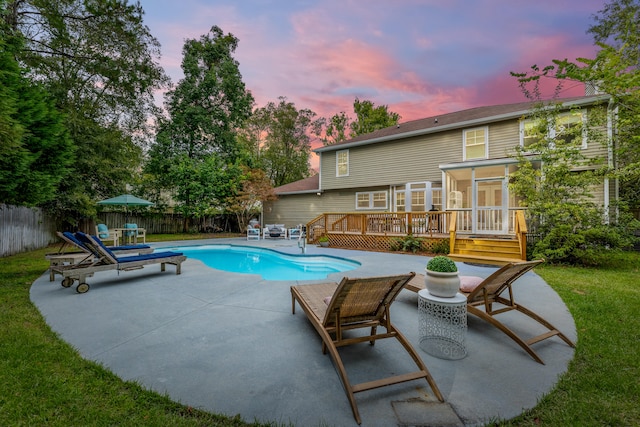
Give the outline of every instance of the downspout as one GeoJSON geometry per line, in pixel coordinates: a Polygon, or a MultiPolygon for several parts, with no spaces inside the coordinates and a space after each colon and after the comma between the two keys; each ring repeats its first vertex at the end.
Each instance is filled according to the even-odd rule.
{"type": "MultiPolygon", "coordinates": [[[[613,136],[613,115],[617,115],[617,106],[612,108],[612,100],[610,99],[608,107],[607,122],[607,165],[610,171],[614,169],[613,136]]],[[[608,176],[605,176],[603,186],[604,184],[604,198],[605,224],[610,224],[610,195],[609,180],[608,176]]],[[[616,179],[615,183],[616,187],[615,192],[617,196],[618,190],[618,182],[616,179]]]]}

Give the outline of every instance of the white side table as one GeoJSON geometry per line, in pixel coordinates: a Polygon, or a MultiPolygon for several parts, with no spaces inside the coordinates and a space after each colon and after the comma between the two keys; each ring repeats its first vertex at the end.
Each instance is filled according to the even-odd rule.
{"type": "Polygon", "coordinates": [[[455,360],[464,358],[467,354],[465,342],[466,341],[467,321],[466,297],[460,293],[451,298],[444,298],[431,295],[427,290],[423,289],[418,292],[419,324],[419,344],[421,349],[433,356],[445,359],[455,360]]]}

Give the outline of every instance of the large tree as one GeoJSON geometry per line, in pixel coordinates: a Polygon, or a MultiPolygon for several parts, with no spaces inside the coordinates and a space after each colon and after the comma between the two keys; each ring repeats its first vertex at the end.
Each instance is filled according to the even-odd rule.
{"type": "Polygon", "coordinates": [[[256,113],[267,116],[268,127],[263,155],[263,163],[267,173],[274,186],[279,186],[308,177],[310,168],[309,160],[310,152],[310,135],[312,131],[313,121],[316,115],[313,111],[306,109],[297,109],[294,103],[287,101],[286,97],[279,97],[279,103],[270,102],[256,113]]]}
{"type": "Polygon", "coordinates": [[[314,122],[314,133],[319,136],[324,145],[330,145],[360,135],[370,133],[388,127],[397,125],[401,117],[398,113],[393,112],[389,110],[387,105],[376,106],[372,101],[367,100],[361,101],[356,97],[353,104],[353,109],[355,116],[355,120],[353,120],[344,112],[337,113],[328,119],[321,118],[314,122]]]}
{"type": "Polygon", "coordinates": [[[236,141],[237,131],[251,114],[253,98],[244,86],[238,63],[233,56],[239,40],[231,34],[226,34],[215,25],[209,32],[198,39],[189,39],[184,43],[182,66],[184,77],[175,88],[166,94],[165,106],[168,117],[160,118],[157,138],[150,151],[146,171],[155,177],[160,188],[169,189],[178,205],[177,209],[185,214],[184,230],[188,231],[190,218],[200,217],[212,209],[222,209],[226,200],[241,188],[241,150],[236,141]]]}
{"type": "Polygon", "coordinates": [[[608,212],[591,202],[589,190],[600,180],[607,176],[622,180],[622,200],[638,207],[638,186],[640,182],[640,43],[640,3],[632,0],[612,0],[595,18],[596,24],[589,29],[599,49],[594,59],[582,58],[574,62],[566,60],[554,60],[552,65],[541,67],[534,66],[528,73],[513,73],[519,80],[525,94],[536,101],[541,99],[540,82],[545,78],[557,79],[556,96],[567,81],[580,81],[596,92],[610,95],[610,104],[589,110],[588,119],[584,124],[575,128],[574,140],[588,133],[590,143],[597,143],[598,136],[604,144],[609,144],[608,136],[612,137],[616,162],[607,163],[604,158],[598,168],[586,164],[582,152],[573,145],[564,144],[565,138],[558,139],[545,131],[558,125],[558,113],[553,109],[537,109],[536,114],[541,124],[540,135],[547,135],[539,144],[528,147],[542,159],[542,169],[533,168],[526,158],[520,154],[520,169],[514,176],[513,188],[522,196],[531,213],[541,220],[540,229],[544,238],[535,245],[534,254],[555,261],[579,263],[593,263],[601,261],[600,256],[608,249],[629,246],[633,230],[637,225],[624,210],[625,204],[615,205],[608,212]],[[615,108],[613,117],[603,114],[611,105],[615,108]],[[608,124],[616,130],[612,135],[605,134],[608,124]],[[607,123],[607,117],[612,117],[611,123],[607,123]]]}
{"type": "Polygon", "coordinates": [[[28,76],[41,83],[55,100],[57,108],[65,114],[67,126],[78,154],[67,179],[63,180],[55,201],[49,205],[60,215],[71,219],[95,213],[95,200],[124,190],[139,166],[141,153],[140,144],[147,136],[148,119],[156,108],[153,96],[155,90],[163,87],[167,79],[158,63],[159,45],[143,22],[143,10],[139,3],[130,4],[125,0],[13,0],[7,2],[2,11],[2,18],[12,33],[25,38],[24,48],[17,55],[19,61],[29,72],[28,76]]]}
{"type": "Polygon", "coordinates": [[[67,174],[73,152],[73,147],[64,124],[64,117],[56,108],[50,97],[40,85],[25,78],[15,56],[21,46],[21,38],[8,34],[6,25],[0,21],[0,153],[0,202],[14,205],[35,206],[45,203],[55,198],[58,185],[67,174]]]}

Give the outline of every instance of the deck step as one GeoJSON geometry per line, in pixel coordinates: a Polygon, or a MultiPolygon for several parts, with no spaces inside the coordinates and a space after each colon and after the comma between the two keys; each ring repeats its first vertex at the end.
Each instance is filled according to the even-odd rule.
{"type": "Polygon", "coordinates": [[[523,261],[523,260],[511,258],[502,258],[494,256],[480,256],[474,255],[452,254],[447,255],[455,261],[476,264],[485,264],[501,266],[505,265],[512,262],[523,261]]]}
{"type": "Polygon", "coordinates": [[[458,261],[473,262],[488,264],[503,265],[510,262],[522,261],[522,257],[518,240],[506,238],[482,238],[474,236],[472,237],[460,237],[456,240],[454,250],[450,257],[458,261]]]}

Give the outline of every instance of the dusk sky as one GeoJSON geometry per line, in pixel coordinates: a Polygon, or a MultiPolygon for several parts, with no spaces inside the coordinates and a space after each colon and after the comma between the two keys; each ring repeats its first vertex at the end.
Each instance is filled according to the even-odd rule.
{"type": "MultiPolygon", "coordinates": [[[[299,109],[308,108],[325,118],[342,111],[353,117],[353,99],[368,100],[401,114],[401,122],[483,105],[525,101],[510,71],[525,72],[534,64],[546,66],[554,59],[596,56],[592,37],[585,32],[593,22],[592,16],[604,7],[605,0],[240,0],[140,0],[145,12],[144,21],[162,45],[161,64],[176,84],[181,78],[182,47],[186,39],[197,39],[215,25],[239,38],[239,45],[235,53],[246,87],[254,94],[257,108],[284,95],[299,109]]],[[[583,95],[583,86],[574,84],[567,86],[562,96],[583,95]]]]}

